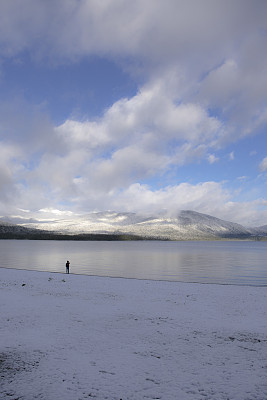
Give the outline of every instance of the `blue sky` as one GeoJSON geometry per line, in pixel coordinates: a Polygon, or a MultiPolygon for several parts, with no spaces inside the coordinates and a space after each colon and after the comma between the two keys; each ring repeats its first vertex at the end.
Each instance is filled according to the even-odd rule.
{"type": "Polygon", "coordinates": [[[108,210],[175,215],[182,209],[190,209],[248,225],[267,225],[267,73],[267,40],[266,1],[235,0],[231,2],[219,1],[172,0],[102,1],[90,0],[75,1],[3,0],[0,7],[0,215],[42,219],[59,218],[96,211],[108,210]]]}
{"type": "Polygon", "coordinates": [[[137,88],[136,82],[115,63],[107,59],[94,56],[85,57],[76,62],[57,65],[48,64],[32,59],[30,54],[24,52],[15,58],[5,59],[2,65],[1,72],[2,74],[1,85],[2,90],[0,96],[1,100],[10,99],[18,97],[22,98],[30,104],[42,105],[45,112],[47,112],[54,124],[58,124],[62,123],[71,116],[74,118],[91,118],[101,115],[104,109],[109,107],[116,101],[122,97],[135,95],[137,88]]]}

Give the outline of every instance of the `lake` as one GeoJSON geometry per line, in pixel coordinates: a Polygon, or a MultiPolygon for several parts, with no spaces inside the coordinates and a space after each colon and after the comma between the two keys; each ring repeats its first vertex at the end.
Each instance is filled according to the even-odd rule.
{"type": "Polygon", "coordinates": [[[79,274],[131,278],[191,282],[267,286],[267,242],[239,241],[198,241],[180,242],[158,241],[45,241],[20,240],[0,240],[1,267],[56,272],[65,272],[66,259],[70,260],[70,273],[79,274]]]}

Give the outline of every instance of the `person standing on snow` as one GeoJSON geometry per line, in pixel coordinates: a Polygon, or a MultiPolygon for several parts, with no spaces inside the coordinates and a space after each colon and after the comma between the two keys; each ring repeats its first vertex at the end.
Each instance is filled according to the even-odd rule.
{"type": "Polygon", "coordinates": [[[68,260],[66,263],[66,273],[69,274],[69,269],[70,263],[68,260]]]}

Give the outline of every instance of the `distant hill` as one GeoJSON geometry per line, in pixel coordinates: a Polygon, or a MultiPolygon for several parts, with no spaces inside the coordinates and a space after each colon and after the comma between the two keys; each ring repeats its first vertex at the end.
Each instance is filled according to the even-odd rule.
{"type": "MultiPolygon", "coordinates": [[[[177,216],[171,218],[159,216],[143,216],[135,213],[105,212],[90,213],[86,215],[62,220],[55,220],[44,222],[33,220],[15,225],[10,223],[0,223],[0,238],[6,238],[14,236],[18,238],[45,239],[65,239],[86,240],[119,240],[142,239],[181,240],[201,240],[224,239],[249,239],[267,237],[267,226],[256,228],[246,228],[239,224],[225,221],[215,217],[193,211],[186,210],[180,212],[177,216]]],[[[9,217],[9,221],[13,220],[9,217]]]]}
{"type": "Polygon", "coordinates": [[[16,238],[20,239],[26,237],[26,238],[30,236],[30,235],[34,235],[35,232],[39,232],[38,230],[34,229],[27,228],[23,226],[11,224],[11,223],[1,221],[0,224],[0,239],[13,238],[11,239],[16,238]]]}
{"type": "Polygon", "coordinates": [[[265,226],[255,227],[257,228],[252,228],[250,229],[251,233],[259,236],[267,236],[267,225],[263,225],[265,226]]]}
{"type": "Polygon", "coordinates": [[[24,239],[33,240],[79,240],[83,241],[88,240],[104,240],[108,241],[117,240],[142,240],[145,239],[134,235],[106,234],[96,234],[92,233],[86,234],[66,234],[59,232],[47,230],[35,229],[9,223],[0,222],[0,239],[16,239],[20,240],[24,239]]]}

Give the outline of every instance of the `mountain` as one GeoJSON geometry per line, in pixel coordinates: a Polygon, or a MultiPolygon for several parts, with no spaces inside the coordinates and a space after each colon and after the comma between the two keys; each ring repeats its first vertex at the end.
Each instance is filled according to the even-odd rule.
{"type": "Polygon", "coordinates": [[[8,222],[0,221],[0,239],[9,239],[7,238],[16,239],[21,239],[28,238],[36,233],[39,233],[40,231],[36,229],[32,228],[28,228],[23,226],[13,224],[8,222]]]}
{"type": "Polygon", "coordinates": [[[42,240],[105,240],[109,241],[114,240],[144,240],[144,238],[135,235],[104,233],[78,233],[74,234],[70,233],[68,234],[61,232],[31,228],[26,227],[9,223],[1,222],[0,220],[0,239],[19,239],[42,240]]]}
{"type": "Polygon", "coordinates": [[[259,236],[267,236],[267,225],[263,225],[265,226],[255,227],[257,228],[251,228],[250,230],[252,234],[259,236]]]}
{"type": "Polygon", "coordinates": [[[179,212],[177,216],[171,218],[164,216],[145,216],[134,213],[110,212],[95,212],[73,218],[69,218],[62,220],[39,221],[33,220],[21,223],[17,225],[17,229],[30,229],[30,235],[36,234],[36,228],[41,235],[54,235],[46,238],[64,238],[63,235],[74,235],[76,238],[86,240],[90,239],[94,240],[93,236],[96,235],[101,238],[103,234],[110,240],[112,235],[115,239],[122,238],[131,238],[174,240],[201,240],[224,239],[248,239],[257,236],[267,236],[267,231],[266,227],[256,228],[250,229],[238,224],[227,221],[205,214],[200,213],[187,210],[179,212]]]}
{"type": "Polygon", "coordinates": [[[262,226],[258,228],[259,232],[261,232],[263,234],[267,235],[267,225],[263,225],[265,226],[262,226]]]}
{"type": "MultiPolygon", "coordinates": [[[[42,239],[108,240],[143,239],[180,240],[245,239],[252,239],[263,237],[267,237],[267,225],[256,228],[246,228],[239,224],[226,221],[220,219],[206,214],[199,213],[194,211],[185,210],[178,213],[177,217],[153,216],[145,216],[134,213],[106,212],[94,212],[86,215],[60,220],[40,221],[34,220],[20,221],[20,224],[5,223],[0,220],[0,238],[19,238],[42,239]]],[[[8,221],[12,221],[11,217],[8,221]]]]}

